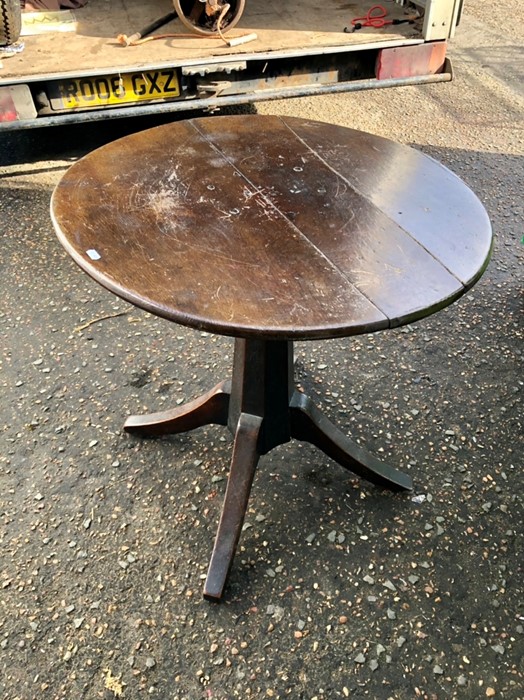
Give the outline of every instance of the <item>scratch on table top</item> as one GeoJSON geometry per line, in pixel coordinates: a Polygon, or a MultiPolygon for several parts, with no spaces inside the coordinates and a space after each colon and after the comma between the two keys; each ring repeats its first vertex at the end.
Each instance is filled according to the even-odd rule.
{"type": "Polygon", "coordinates": [[[184,240],[184,242],[189,248],[203,252],[209,260],[219,261],[222,265],[235,268],[239,266],[256,269],[261,267],[260,260],[257,261],[243,260],[233,255],[217,250],[216,246],[203,244],[198,242],[194,239],[189,242],[184,240]]]}
{"type": "Polygon", "coordinates": [[[181,210],[185,209],[184,202],[187,198],[191,183],[180,179],[176,167],[165,180],[159,183],[143,192],[140,192],[135,190],[130,192],[130,199],[134,207],[138,210],[143,209],[152,211],[157,221],[163,230],[173,228],[168,224],[175,216],[180,215],[181,210]]]}
{"type": "Polygon", "coordinates": [[[167,182],[171,183],[172,181],[179,182],[180,180],[179,174],[178,172],[180,165],[176,164],[174,167],[173,171],[171,173],[167,178],[167,182]]]}
{"type": "Polygon", "coordinates": [[[255,201],[256,204],[259,208],[259,214],[266,218],[270,221],[275,221],[282,217],[280,213],[272,204],[273,203],[268,202],[261,197],[257,197],[255,201]]]}
{"type": "MultiPolygon", "coordinates": [[[[337,233],[340,233],[346,230],[349,225],[355,220],[355,212],[351,210],[349,211],[348,212],[348,217],[344,223],[338,228],[337,229],[337,233]]],[[[357,226],[356,229],[358,231],[360,230],[360,226],[357,226]]]]}
{"type": "Polygon", "coordinates": [[[339,177],[338,176],[336,180],[337,184],[336,191],[335,190],[334,197],[335,199],[339,197],[339,195],[343,195],[347,192],[348,188],[347,183],[346,183],[339,177]],[[341,184],[345,185],[344,186],[342,190],[341,189],[341,184]]]}
{"type": "Polygon", "coordinates": [[[244,186],[243,188],[243,192],[242,192],[244,199],[244,201],[248,201],[254,196],[258,193],[255,191],[250,190],[248,187],[244,186]]]}

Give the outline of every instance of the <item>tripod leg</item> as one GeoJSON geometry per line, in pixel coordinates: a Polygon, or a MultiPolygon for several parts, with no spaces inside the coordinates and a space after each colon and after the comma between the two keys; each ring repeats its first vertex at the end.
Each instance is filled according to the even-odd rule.
{"type": "Polygon", "coordinates": [[[316,407],[311,399],[302,393],[295,392],[290,403],[291,434],[294,438],[314,444],[342,466],[374,484],[393,490],[409,490],[413,488],[410,476],[380,461],[346,436],[316,407]]]}
{"type": "Polygon", "coordinates": [[[124,431],[140,436],[155,436],[188,431],[209,424],[227,425],[230,393],[230,382],[221,382],[209,392],[182,406],[166,411],[151,414],[129,416],[124,425],[124,431]]]}
{"type": "Polygon", "coordinates": [[[240,535],[246,511],[252,483],[259,457],[257,446],[258,439],[263,418],[243,413],[239,417],[236,431],[230,472],[222,512],[204,588],[204,598],[213,601],[219,601],[222,596],[227,577],[232,563],[240,535]]]}

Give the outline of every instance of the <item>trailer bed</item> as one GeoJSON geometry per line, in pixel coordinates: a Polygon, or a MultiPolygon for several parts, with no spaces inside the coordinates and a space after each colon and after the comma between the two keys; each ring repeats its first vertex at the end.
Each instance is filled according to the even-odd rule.
{"type": "MultiPolygon", "coordinates": [[[[146,3],[135,0],[90,0],[86,6],[74,11],[76,32],[51,32],[22,37],[23,51],[3,60],[3,66],[0,70],[0,85],[74,75],[94,75],[103,72],[129,72],[150,67],[177,66],[249,56],[307,55],[338,51],[342,52],[386,45],[399,46],[423,42],[418,24],[391,25],[379,28],[366,27],[352,33],[344,33],[344,27],[351,27],[351,19],[364,16],[375,3],[369,0],[351,2],[307,0],[296,2],[289,0],[247,0],[246,8],[238,25],[226,34],[226,39],[256,32],[257,40],[235,47],[228,47],[219,39],[203,37],[198,35],[155,40],[138,46],[124,47],[115,40],[119,34],[131,35],[173,9],[169,0],[150,0],[146,3]]],[[[155,33],[189,33],[177,18],[155,33]]],[[[395,3],[387,3],[388,18],[405,18],[404,9],[395,3]]]]}

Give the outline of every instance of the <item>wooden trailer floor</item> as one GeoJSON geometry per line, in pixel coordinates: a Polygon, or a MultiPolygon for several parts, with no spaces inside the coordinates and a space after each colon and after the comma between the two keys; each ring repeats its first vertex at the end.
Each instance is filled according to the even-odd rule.
{"type": "MultiPolygon", "coordinates": [[[[132,34],[173,9],[170,0],[91,0],[84,8],[74,11],[77,32],[54,32],[22,37],[24,48],[22,52],[2,60],[0,83],[83,73],[130,71],[153,66],[175,66],[201,63],[214,57],[237,57],[270,54],[322,53],[326,50],[345,50],[385,43],[398,45],[421,42],[420,29],[415,25],[403,24],[376,29],[365,28],[353,33],[344,33],[344,27],[351,26],[352,18],[364,16],[375,3],[371,0],[348,2],[321,0],[247,0],[245,11],[238,25],[225,36],[229,38],[255,32],[257,40],[233,48],[227,47],[221,40],[197,36],[160,39],[135,47],[124,47],[116,42],[117,34],[132,34]]],[[[155,33],[187,33],[188,29],[177,19],[155,33]]],[[[389,19],[405,17],[403,8],[389,1],[386,5],[389,19]]]]}

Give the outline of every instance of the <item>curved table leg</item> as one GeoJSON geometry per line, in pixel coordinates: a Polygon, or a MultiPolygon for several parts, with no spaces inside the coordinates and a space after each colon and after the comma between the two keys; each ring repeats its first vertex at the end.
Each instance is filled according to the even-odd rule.
{"type": "Polygon", "coordinates": [[[222,512],[204,588],[204,597],[209,600],[217,602],[221,599],[223,591],[236,549],[241,532],[255,470],[260,456],[257,450],[257,444],[263,419],[258,416],[242,413],[239,418],[235,436],[231,467],[222,512]]]}
{"type": "Polygon", "coordinates": [[[124,424],[125,432],[141,436],[156,436],[188,431],[209,424],[227,425],[228,419],[230,392],[230,381],[225,381],[220,383],[207,393],[184,405],[167,411],[143,415],[134,415],[129,417],[124,424]]]}
{"type": "Polygon", "coordinates": [[[322,450],[330,457],[359,476],[377,485],[395,490],[409,490],[413,488],[411,477],[400,471],[381,462],[348,438],[317,408],[309,397],[295,390],[290,403],[290,414],[291,436],[299,440],[310,442],[322,450]]]}

